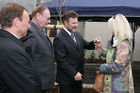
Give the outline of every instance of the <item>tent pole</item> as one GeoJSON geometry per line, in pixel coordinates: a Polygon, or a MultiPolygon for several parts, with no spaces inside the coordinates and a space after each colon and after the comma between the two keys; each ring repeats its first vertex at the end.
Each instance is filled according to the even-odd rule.
{"type": "Polygon", "coordinates": [[[61,9],[61,0],[59,0],[59,16],[60,24],[62,24],[62,20],[61,9]]]}
{"type": "Polygon", "coordinates": [[[133,36],[132,45],[132,50],[134,54],[135,44],[135,33],[139,27],[139,25],[138,25],[134,22],[130,22],[131,28],[133,32],[133,36]]]}

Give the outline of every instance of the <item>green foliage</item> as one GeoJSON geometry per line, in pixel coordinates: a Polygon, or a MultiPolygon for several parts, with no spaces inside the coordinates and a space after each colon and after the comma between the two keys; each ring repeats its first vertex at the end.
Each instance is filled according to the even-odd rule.
{"type": "Polygon", "coordinates": [[[93,62],[95,58],[95,54],[93,49],[92,52],[90,56],[89,58],[88,56],[88,61],[91,62],[93,62]]]}
{"type": "Polygon", "coordinates": [[[102,57],[100,52],[99,51],[99,56],[98,57],[99,61],[103,61],[102,57]]]}
{"type": "MultiPolygon", "coordinates": [[[[101,53],[96,51],[97,50],[92,50],[91,54],[90,55],[87,59],[85,57],[84,61],[88,63],[105,63],[105,59],[106,58],[102,57],[101,53]]],[[[84,55],[86,55],[86,50],[84,50],[84,55]]]]}

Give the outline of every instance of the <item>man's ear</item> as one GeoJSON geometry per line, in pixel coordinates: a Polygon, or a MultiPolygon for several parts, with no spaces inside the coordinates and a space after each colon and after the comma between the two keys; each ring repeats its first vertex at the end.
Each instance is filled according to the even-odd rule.
{"type": "Polygon", "coordinates": [[[17,17],[14,19],[13,20],[12,25],[16,27],[17,27],[20,21],[21,20],[17,17]]]}
{"type": "Polygon", "coordinates": [[[64,20],[64,25],[67,25],[68,23],[68,21],[64,20]]]}
{"type": "Polygon", "coordinates": [[[40,13],[36,13],[35,17],[37,18],[35,19],[40,19],[41,15],[40,13]]]}

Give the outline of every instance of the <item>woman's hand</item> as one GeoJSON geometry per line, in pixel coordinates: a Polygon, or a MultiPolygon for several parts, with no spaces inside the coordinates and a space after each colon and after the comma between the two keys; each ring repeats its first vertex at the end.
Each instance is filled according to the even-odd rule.
{"type": "Polygon", "coordinates": [[[95,47],[96,50],[100,52],[103,52],[103,48],[101,44],[102,44],[102,41],[100,37],[96,37],[94,41],[95,47]]]}

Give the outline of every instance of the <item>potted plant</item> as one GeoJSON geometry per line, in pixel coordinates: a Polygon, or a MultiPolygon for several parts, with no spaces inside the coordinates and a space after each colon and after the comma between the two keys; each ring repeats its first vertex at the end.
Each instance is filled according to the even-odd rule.
{"type": "MultiPolygon", "coordinates": [[[[104,57],[102,57],[101,53],[97,52],[95,53],[96,50],[92,50],[92,51],[89,57],[88,58],[84,57],[85,63],[92,63],[101,64],[106,62],[104,61],[106,61],[104,57]]],[[[84,50],[84,54],[86,54],[86,50],[84,50]]]]}

